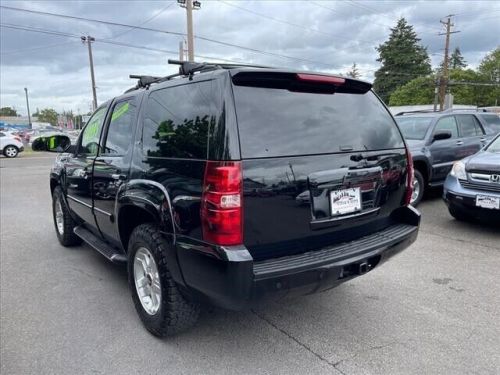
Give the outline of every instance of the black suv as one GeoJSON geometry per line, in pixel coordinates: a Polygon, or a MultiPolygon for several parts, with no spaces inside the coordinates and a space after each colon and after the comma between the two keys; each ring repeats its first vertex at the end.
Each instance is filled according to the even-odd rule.
{"type": "Polygon", "coordinates": [[[420,215],[410,204],[412,171],[409,154],[395,121],[368,83],[334,76],[261,68],[184,63],[176,77],[140,77],[137,87],[99,107],[81,133],[76,145],[70,147],[65,136],[44,137],[35,142],[33,149],[67,151],[58,156],[50,175],[55,230],[63,246],[78,244],[83,240],[113,262],[127,262],[130,288],[137,311],[147,329],[159,337],[175,333],[193,324],[203,302],[234,310],[247,308],[260,299],[323,291],[367,272],[410,245],[417,237],[420,215]]]}
{"type": "Polygon", "coordinates": [[[499,130],[497,114],[465,110],[448,110],[441,112],[413,112],[397,114],[395,118],[411,151],[414,164],[414,183],[411,204],[416,207],[421,200],[427,187],[442,186],[454,163],[459,160],[476,153],[491,140],[499,130]]]}

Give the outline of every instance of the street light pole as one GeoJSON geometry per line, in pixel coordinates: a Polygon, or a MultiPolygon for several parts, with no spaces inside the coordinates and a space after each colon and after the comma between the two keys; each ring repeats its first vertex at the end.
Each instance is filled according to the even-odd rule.
{"type": "Polygon", "coordinates": [[[31,120],[29,104],[28,95],[28,89],[26,88],[24,88],[26,99],[27,110],[28,116],[29,129],[32,129],[32,124],[31,120]]]}

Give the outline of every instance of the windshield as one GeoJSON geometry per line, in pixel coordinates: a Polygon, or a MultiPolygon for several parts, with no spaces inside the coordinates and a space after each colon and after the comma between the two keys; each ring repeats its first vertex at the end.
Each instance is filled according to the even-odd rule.
{"type": "Polygon", "coordinates": [[[405,139],[418,140],[423,140],[429,127],[431,123],[432,119],[431,117],[412,117],[396,117],[396,121],[399,126],[402,133],[405,139]]]}
{"type": "Polygon", "coordinates": [[[500,136],[498,136],[486,149],[486,151],[496,153],[500,153],[500,136]]]}
{"type": "Polygon", "coordinates": [[[494,114],[482,114],[481,116],[486,123],[486,129],[487,133],[491,134],[495,134],[500,132],[500,118],[498,115],[494,114]]]}
{"type": "Polygon", "coordinates": [[[330,94],[323,94],[287,91],[289,90],[238,86],[234,85],[234,92],[240,137],[242,156],[246,158],[272,157],[356,151],[389,149],[405,147],[402,138],[391,116],[378,99],[371,91],[361,94],[340,93],[330,94]]]}

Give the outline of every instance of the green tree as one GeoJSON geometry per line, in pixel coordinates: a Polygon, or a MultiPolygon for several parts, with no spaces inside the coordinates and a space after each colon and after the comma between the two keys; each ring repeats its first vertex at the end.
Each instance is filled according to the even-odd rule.
{"type": "Polygon", "coordinates": [[[493,84],[496,86],[483,86],[480,90],[483,96],[482,106],[488,106],[499,105],[500,101],[500,47],[497,47],[496,49],[486,55],[481,62],[478,69],[479,79],[482,83],[493,84]]]}
{"type": "Polygon", "coordinates": [[[431,76],[426,77],[419,77],[412,80],[397,89],[390,95],[389,106],[417,105],[433,103],[434,97],[435,78],[431,76]]]}
{"type": "Polygon", "coordinates": [[[426,48],[421,45],[419,39],[412,26],[408,24],[405,18],[400,18],[395,27],[391,29],[391,33],[388,40],[376,48],[379,53],[378,61],[383,64],[375,74],[374,89],[383,100],[387,102],[393,92],[413,79],[422,76],[429,75],[431,72],[430,60],[426,48]]]}
{"type": "Polygon", "coordinates": [[[450,58],[450,62],[449,65],[450,69],[458,69],[465,68],[467,67],[467,63],[462,55],[459,47],[456,47],[452,53],[450,58]]]}
{"type": "Polygon", "coordinates": [[[47,108],[40,111],[39,112],[37,118],[38,116],[38,121],[43,122],[47,122],[54,126],[57,124],[57,120],[58,114],[55,110],[50,108],[47,108]]]}
{"type": "Polygon", "coordinates": [[[18,115],[16,109],[12,107],[3,107],[1,108],[0,109],[0,116],[16,116],[18,115]]]}
{"type": "Polygon", "coordinates": [[[356,79],[360,77],[360,74],[357,67],[357,64],[354,62],[351,68],[351,70],[346,73],[346,76],[349,77],[354,78],[356,79]]]}

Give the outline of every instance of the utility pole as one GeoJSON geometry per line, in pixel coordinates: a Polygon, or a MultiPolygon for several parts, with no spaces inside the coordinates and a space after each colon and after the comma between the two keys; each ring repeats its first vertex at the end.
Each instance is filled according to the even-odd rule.
{"type": "Polygon", "coordinates": [[[460,31],[451,31],[451,27],[455,26],[451,23],[451,19],[454,15],[451,14],[447,16],[446,15],[447,21],[439,20],[446,28],[446,33],[441,33],[438,35],[446,35],[445,42],[445,53],[444,57],[443,70],[442,74],[440,78],[439,90],[440,108],[441,112],[444,108],[444,104],[446,92],[448,84],[449,76],[448,77],[449,54],[450,34],[457,33],[460,31]]]}
{"type": "Polygon", "coordinates": [[[197,0],[177,0],[178,4],[182,7],[186,9],[187,23],[187,34],[188,56],[188,61],[193,62],[194,60],[194,41],[193,24],[192,11],[197,10],[201,8],[201,3],[197,0]]]}
{"type": "Polygon", "coordinates": [[[27,110],[28,118],[29,129],[32,129],[32,124],[31,120],[29,104],[28,95],[28,89],[26,88],[24,88],[26,99],[27,110]]]}
{"type": "Polygon", "coordinates": [[[179,61],[184,61],[185,50],[184,45],[184,40],[181,40],[179,43],[179,61]]]}
{"type": "Polygon", "coordinates": [[[92,108],[93,112],[97,108],[97,104],[96,89],[94,71],[93,60],[91,44],[96,39],[90,36],[84,37],[86,36],[82,36],[81,39],[84,44],[86,43],[88,46],[89,60],[90,66],[91,80],[93,97],[92,108]]]}

